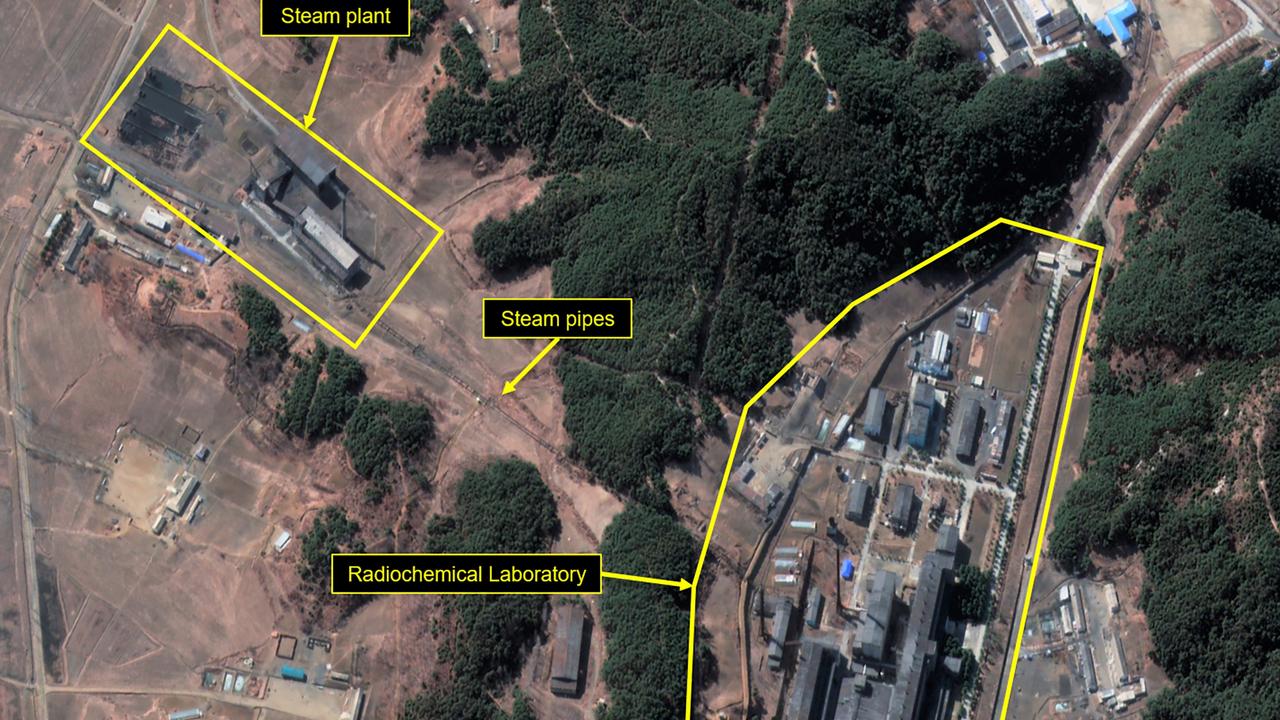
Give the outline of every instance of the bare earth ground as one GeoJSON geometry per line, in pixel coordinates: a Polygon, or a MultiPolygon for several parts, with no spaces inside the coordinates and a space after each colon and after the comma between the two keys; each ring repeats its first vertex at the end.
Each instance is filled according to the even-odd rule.
{"type": "MultiPolygon", "coordinates": [[[[106,249],[89,247],[80,282],[54,270],[41,271],[19,309],[23,396],[31,415],[33,510],[39,555],[51,568],[61,630],[48,638],[57,647],[55,680],[90,689],[147,683],[176,689],[196,687],[199,668],[245,656],[263,657],[271,630],[301,631],[293,567],[297,544],[278,557],[265,549],[278,527],[301,531],[321,504],[350,501],[356,486],[339,447],[326,443],[314,451],[292,444],[272,429],[267,408],[278,396],[278,388],[255,385],[232,360],[245,338],[229,307],[229,288],[244,277],[233,264],[219,265],[191,278],[167,274],[182,287],[179,302],[160,311],[155,271],[106,249]],[[182,525],[174,539],[157,539],[145,527],[157,502],[157,477],[171,472],[146,446],[191,450],[190,431],[213,450],[201,491],[205,516],[195,525],[182,525]],[[109,505],[91,500],[104,477],[109,505]]],[[[420,137],[423,84],[432,84],[439,39],[432,38],[422,58],[404,54],[391,66],[382,55],[383,41],[342,41],[315,127],[450,231],[358,356],[369,368],[371,393],[423,399],[438,421],[435,490],[414,517],[448,510],[451,487],[464,469],[479,466],[497,449],[536,462],[558,498],[564,530],[556,550],[591,550],[622,503],[564,461],[558,382],[543,368],[522,383],[520,396],[496,401],[491,396],[538,348],[529,342],[483,342],[479,337],[479,300],[490,281],[470,251],[471,230],[480,220],[532,201],[542,184],[525,176],[529,158],[518,155],[502,163],[468,154],[426,159],[412,155],[420,137]],[[341,112],[355,97],[368,113],[341,112]]],[[[369,602],[335,635],[335,655],[350,659],[357,641],[364,676],[378,691],[370,703],[376,717],[392,716],[406,694],[432,681],[436,650],[423,640],[440,609],[431,601],[410,598],[369,602]]],[[[291,42],[254,39],[229,47],[224,58],[291,109],[305,106],[319,70],[293,59],[291,42]]],[[[136,35],[135,58],[167,21],[213,49],[221,36],[240,36],[234,12],[257,11],[256,2],[216,3],[213,35],[190,4],[159,0],[136,35]]],[[[68,694],[55,687],[49,701],[51,717],[159,716],[190,701],[149,695],[68,694]]],[[[551,712],[581,715],[605,692],[597,680],[604,639],[596,632],[585,698],[567,703],[544,693],[545,679],[535,677],[542,648],[534,652],[531,697],[551,712]]],[[[502,52],[491,59],[497,76],[518,69],[513,9],[484,3],[465,7],[475,24],[494,26],[502,37],[502,52]]],[[[544,270],[498,290],[501,295],[549,294],[549,274],[544,270]]],[[[30,199],[16,194],[5,215],[29,219],[30,199]]],[[[708,506],[707,487],[693,482],[700,469],[690,468],[690,484],[708,506]]],[[[56,152],[29,156],[48,163],[66,156],[56,152]]],[[[109,66],[106,52],[99,52],[91,64],[109,66]]],[[[79,120],[97,107],[69,113],[79,120]]]]}

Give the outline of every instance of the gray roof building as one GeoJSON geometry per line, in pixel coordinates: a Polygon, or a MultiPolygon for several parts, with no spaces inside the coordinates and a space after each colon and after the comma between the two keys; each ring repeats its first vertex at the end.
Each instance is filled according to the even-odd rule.
{"type": "Polygon", "coordinates": [[[1009,52],[1028,44],[1006,0],[986,0],[985,4],[996,32],[1001,42],[1009,52]]]}
{"type": "Polygon", "coordinates": [[[954,556],[958,554],[960,542],[960,534],[957,526],[950,524],[944,524],[939,529],[936,542],[936,548],[937,552],[954,556]]]}
{"type": "Polygon", "coordinates": [[[1068,6],[1055,14],[1047,21],[1037,26],[1036,32],[1046,43],[1058,40],[1075,31],[1081,27],[1080,17],[1068,6]]]}
{"type": "Polygon", "coordinates": [[[982,423],[983,410],[981,404],[977,398],[971,397],[965,400],[962,406],[962,412],[960,429],[958,434],[955,449],[957,457],[967,460],[972,461],[975,456],[982,423]]]}
{"type": "Polygon", "coordinates": [[[793,606],[790,598],[784,598],[776,607],[773,615],[771,632],[768,644],[768,661],[770,669],[776,671],[781,669],[785,651],[785,643],[790,632],[793,618],[793,606]]]}
{"type": "Polygon", "coordinates": [[[339,230],[309,207],[304,208],[299,217],[301,231],[299,235],[306,241],[307,248],[317,259],[323,268],[343,283],[350,281],[359,270],[359,253],[348,243],[339,230]]]}
{"type": "MultiPolygon", "coordinates": [[[[890,703],[889,720],[914,720],[922,715],[927,688],[940,658],[939,642],[942,632],[946,591],[951,581],[956,559],[954,552],[938,549],[927,554],[921,565],[916,589],[906,627],[897,676],[890,703]]],[[[951,545],[951,531],[939,532],[939,544],[951,545]]]]}
{"type": "Polygon", "coordinates": [[[885,426],[887,398],[884,390],[878,387],[872,387],[868,393],[863,420],[863,429],[866,436],[875,439],[882,438],[886,430],[885,426]]]}
{"type": "Polygon", "coordinates": [[[558,606],[550,685],[553,694],[566,697],[576,697],[581,695],[585,664],[584,656],[589,643],[584,643],[587,627],[586,613],[580,605],[558,606]]]}
{"type": "Polygon", "coordinates": [[[65,271],[75,273],[77,269],[81,256],[83,250],[92,235],[94,227],[90,222],[86,220],[79,229],[70,247],[65,253],[62,260],[62,266],[65,271]]]}
{"type": "Polygon", "coordinates": [[[825,599],[818,587],[813,587],[809,592],[807,598],[805,612],[805,621],[811,628],[817,628],[820,622],[825,601],[825,599]]]}
{"type": "Polygon", "coordinates": [[[800,648],[800,664],[794,679],[793,691],[784,712],[784,720],[828,720],[835,709],[837,693],[845,670],[845,659],[834,647],[807,638],[800,648]]]}
{"type": "Polygon", "coordinates": [[[864,658],[881,662],[887,655],[889,630],[891,626],[893,608],[900,578],[894,573],[882,569],[876,574],[861,617],[861,623],[855,636],[854,649],[864,658]]]}
{"type": "Polygon", "coordinates": [[[935,405],[934,388],[926,382],[917,381],[912,391],[911,398],[911,411],[909,420],[907,441],[910,446],[923,450],[929,446],[933,412],[935,405]]]}
{"type": "Polygon", "coordinates": [[[913,512],[915,501],[914,489],[910,485],[902,484],[895,488],[889,520],[893,529],[900,534],[907,534],[911,529],[913,512]]]}
{"type": "MultiPolygon", "coordinates": [[[[136,100],[130,112],[137,110],[167,122],[186,133],[193,133],[199,128],[201,121],[195,110],[181,100],[184,90],[182,83],[167,74],[153,68],[147,70],[136,100]]],[[[134,122],[146,122],[138,118],[134,118],[134,122]]]]}
{"type": "Polygon", "coordinates": [[[861,524],[865,524],[870,505],[872,488],[866,480],[857,480],[851,484],[844,515],[847,520],[861,524]]]}
{"type": "Polygon", "coordinates": [[[274,153],[286,163],[310,190],[329,207],[334,207],[345,198],[348,188],[337,177],[337,157],[300,131],[292,129],[284,129],[274,143],[274,153]]]}
{"type": "Polygon", "coordinates": [[[997,465],[1003,463],[1012,427],[1013,411],[1013,404],[1007,400],[1001,400],[997,408],[992,440],[990,447],[990,453],[991,461],[997,465]]]}

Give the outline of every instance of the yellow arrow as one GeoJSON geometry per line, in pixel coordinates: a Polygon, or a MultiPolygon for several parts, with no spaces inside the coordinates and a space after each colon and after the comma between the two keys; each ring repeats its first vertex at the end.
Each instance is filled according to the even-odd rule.
{"type": "Polygon", "coordinates": [[[655,578],[603,571],[601,577],[608,578],[675,587],[683,591],[688,590],[692,588],[692,584],[684,579],[677,581],[655,578]]]}
{"type": "Polygon", "coordinates": [[[308,128],[315,122],[315,112],[321,92],[335,52],[338,41],[338,36],[332,38],[322,70],[320,78],[315,90],[308,113],[302,118],[305,127],[308,128]]]}
{"type": "Polygon", "coordinates": [[[534,357],[532,361],[527,364],[523,370],[510,381],[505,382],[502,394],[505,395],[514,392],[518,383],[558,344],[560,338],[554,338],[547,346],[534,357]]]}

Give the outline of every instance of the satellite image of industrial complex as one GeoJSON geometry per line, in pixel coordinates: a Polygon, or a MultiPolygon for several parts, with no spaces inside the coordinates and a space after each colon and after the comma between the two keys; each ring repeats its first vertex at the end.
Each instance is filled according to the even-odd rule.
{"type": "Polygon", "coordinates": [[[1280,194],[1280,0],[0,0],[0,720],[1102,720],[1280,720],[1280,194]]]}

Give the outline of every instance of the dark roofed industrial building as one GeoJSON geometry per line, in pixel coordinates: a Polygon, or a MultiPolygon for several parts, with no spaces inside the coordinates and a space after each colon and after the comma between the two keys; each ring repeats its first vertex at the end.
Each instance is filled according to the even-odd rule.
{"type": "Polygon", "coordinates": [[[1028,44],[1021,31],[1011,9],[1005,0],[986,0],[986,6],[992,22],[1001,42],[1009,52],[1028,44]]]}
{"type": "Polygon", "coordinates": [[[923,451],[929,446],[931,437],[932,418],[935,406],[934,388],[926,382],[917,381],[912,391],[911,400],[911,409],[909,421],[907,441],[910,446],[923,451]]]}
{"type": "Polygon", "coordinates": [[[820,589],[815,586],[810,589],[807,597],[805,609],[805,620],[806,624],[813,628],[817,628],[820,624],[825,600],[820,589]]]}
{"type": "Polygon", "coordinates": [[[935,549],[939,552],[955,556],[959,554],[960,538],[959,528],[955,525],[949,524],[945,524],[940,527],[938,532],[935,549]]]}
{"type": "Polygon", "coordinates": [[[851,484],[845,510],[845,518],[850,521],[861,524],[866,524],[871,504],[872,490],[871,486],[866,480],[857,480],[851,484]]]}
{"type": "Polygon", "coordinates": [[[576,697],[581,694],[585,665],[585,656],[589,643],[583,641],[588,633],[586,612],[580,605],[569,605],[556,608],[557,618],[553,652],[552,671],[550,681],[551,691],[556,695],[566,697],[576,697]]]}
{"type": "Polygon", "coordinates": [[[781,670],[785,652],[785,645],[790,632],[793,619],[793,604],[789,598],[785,598],[775,606],[770,637],[768,643],[768,661],[770,669],[776,671],[781,670]]]}
{"type": "Polygon", "coordinates": [[[971,463],[975,457],[982,424],[983,410],[981,404],[977,398],[970,397],[963,402],[960,429],[957,435],[956,450],[956,456],[971,463]]]}
{"type": "Polygon", "coordinates": [[[957,560],[954,548],[958,547],[958,535],[953,526],[947,525],[940,530],[937,549],[927,554],[920,567],[919,577],[904,635],[897,676],[890,703],[889,720],[914,720],[922,716],[928,689],[939,684],[931,682],[938,667],[941,653],[939,642],[942,634],[946,594],[957,560]]]}
{"type": "Polygon", "coordinates": [[[175,155],[199,129],[202,121],[199,112],[183,102],[184,88],[182,84],[167,74],[150,68],[144,76],[137,96],[130,105],[121,122],[120,135],[123,141],[131,145],[150,149],[155,159],[164,165],[176,161],[175,155]]]}
{"type": "Polygon", "coordinates": [[[914,489],[909,485],[900,483],[895,490],[889,518],[890,524],[894,531],[900,534],[908,534],[912,528],[912,522],[915,499],[914,489]]]}
{"type": "Polygon", "coordinates": [[[854,647],[860,656],[869,660],[882,661],[888,653],[889,632],[892,621],[892,615],[899,579],[897,575],[887,570],[882,569],[875,575],[868,598],[860,619],[861,623],[855,635],[854,647]]]}
{"type": "Polygon", "coordinates": [[[872,387],[868,393],[863,422],[864,434],[869,438],[880,440],[884,437],[886,429],[885,425],[887,400],[885,391],[878,387],[872,387]]]}
{"type": "Polygon", "coordinates": [[[348,188],[337,176],[337,158],[313,140],[299,131],[286,129],[275,142],[274,153],[291,168],[299,179],[328,207],[334,208],[345,199],[348,188]]]}
{"type": "Polygon", "coordinates": [[[134,106],[166,120],[187,133],[193,133],[199,128],[201,121],[198,114],[189,106],[182,101],[183,87],[179,81],[160,71],[148,68],[134,106]]]}
{"type": "Polygon", "coordinates": [[[830,720],[835,709],[845,668],[844,658],[836,648],[807,638],[801,645],[799,667],[794,678],[792,694],[785,708],[784,716],[785,720],[830,720]]]}

